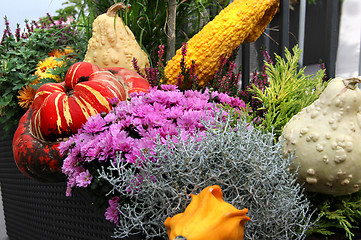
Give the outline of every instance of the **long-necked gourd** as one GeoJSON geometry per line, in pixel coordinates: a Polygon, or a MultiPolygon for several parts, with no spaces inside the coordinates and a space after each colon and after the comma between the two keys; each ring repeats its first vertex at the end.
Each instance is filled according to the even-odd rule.
{"type": "MultiPolygon", "coordinates": [[[[209,82],[216,72],[220,64],[220,57],[228,55],[242,43],[255,41],[262,33],[277,11],[279,4],[279,0],[234,0],[211,21],[204,26],[202,30],[192,37],[187,43],[187,55],[185,59],[186,65],[190,66],[194,60],[195,66],[195,72],[198,76],[198,80],[199,85],[204,86],[209,82]]],[[[168,62],[165,68],[165,74],[168,84],[177,84],[178,75],[180,74],[180,62],[182,58],[182,49],[178,49],[175,56],[168,62]]]]}
{"type": "Polygon", "coordinates": [[[121,18],[117,14],[118,10],[126,7],[121,3],[116,3],[110,7],[106,13],[98,16],[93,23],[93,35],[89,40],[86,54],[83,62],[89,62],[103,68],[114,67],[120,67],[134,70],[132,62],[133,58],[137,58],[138,65],[142,71],[145,67],[149,67],[149,62],[147,54],[142,50],[129,27],[125,25],[121,18]]]}
{"type": "Polygon", "coordinates": [[[361,77],[345,79],[337,77],[331,81],[317,100],[297,114],[286,124],[283,130],[284,142],[284,156],[295,153],[290,170],[296,170],[298,167],[298,181],[304,184],[305,190],[336,196],[351,194],[360,190],[361,184],[361,92],[357,85],[361,82],[361,77]]]}

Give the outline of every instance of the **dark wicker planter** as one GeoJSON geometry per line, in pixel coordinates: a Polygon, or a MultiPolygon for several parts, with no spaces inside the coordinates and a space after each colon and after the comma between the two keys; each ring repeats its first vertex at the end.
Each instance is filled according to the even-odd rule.
{"type": "MultiPolygon", "coordinates": [[[[26,177],[18,170],[13,159],[12,148],[12,137],[2,138],[0,140],[0,177],[3,206],[5,218],[6,229],[8,236],[11,240],[65,240],[101,240],[112,239],[113,229],[114,225],[104,219],[104,211],[96,211],[89,203],[87,194],[79,191],[74,191],[73,196],[69,198],[65,196],[66,183],[41,183],[26,177]]],[[[127,239],[140,239],[135,237],[127,239]]]]}

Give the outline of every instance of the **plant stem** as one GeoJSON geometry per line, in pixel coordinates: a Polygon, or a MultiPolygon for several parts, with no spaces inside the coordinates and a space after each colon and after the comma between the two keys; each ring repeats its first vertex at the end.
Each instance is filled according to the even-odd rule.
{"type": "Polygon", "coordinates": [[[170,60],[175,54],[175,45],[176,39],[175,35],[176,19],[177,5],[177,1],[175,0],[169,0],[169,6],[168,10],[169,16],[168,14],[167,29],[167,52],[166,61],[170,60]]]}

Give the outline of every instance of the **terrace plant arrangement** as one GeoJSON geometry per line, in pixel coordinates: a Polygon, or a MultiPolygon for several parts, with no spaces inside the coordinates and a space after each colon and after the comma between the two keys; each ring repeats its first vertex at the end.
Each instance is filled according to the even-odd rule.
{"type": "MultiPolygon", "coordinates": [[[[211,233],[219,239],[306,239],[310,233],[332,234],[329,226],[344,229],[348,238],[352,239],[352,223],[360,218],[357,193],[337,199],[331,196],[323,196],[324,201],[319,200],[319,195],[306,192],[296,166],[291,172],[290,167],[296,165],[297,145],[284,131],[285,126],[306,108],[312,108],[328,87],[321,69],[314,77],[305,75],[297,65],[300,52],[296,46],[292,51],[286,50],[285,59],[277,56],[274,64],[265,51],[265,67],[254,73],[249,87],[242,91],[238,87],[240,73],[233,62],[238,47],[242,42],[256,41],[276,13],[279,5],[277,0],[258,1],[241,0],[232,2],[187,41],[183,42],[171,60],[165,62],[166,46],[162,44],[151,47],[152,57],[138,41],[124,20],[134,15],[122,4],[115,4],[94,19],[91,37],[88,29],[72,23],[57,24],[50,18],[43,26],[33,21],[23,34],[18,29],[13,35],[8,27],[1,42],[1,121],[9,123],[6,128],[10,130],[20,122],[13,141],[15,159],[20,170],[26,175],[41,181],[67,181],[67,188],[63,193],[70,197],[79,188],[86,189],[93,197],[94,205],[106,208],[104,218],[114,223],[114,238],[122,238],[137,234],[146,239],[204,239],[211,233]],[[87,99],[76,114],[70,111],[69,92],[80,99],[87,99]],[[332,208],[341,202],[353,206],[332,215],[332,208]],[[24,147],[29,137],[38,144],[28,148],[24,147]],[[202,219],[201,227],[191,226],[198,219],[202,219]],[[52,123],[50,115],[59,113],[65,109],[52,123]],[[285,143],[296,147],[285,150],[285,143]],[[206,211],[201,207],[206,206],[213,211],[206,211]],[[122,35],[113,34],[114,29],[122,35]],[[55,155],[49,157],[50,149],[55,155]],[[123,17],[118,17],[119,8],[123,17]],[[61,93],[64,88],[68,93],[61,93]]],[[[356,89],[340,84],[339,94],[344,94],[356,89]]]]}

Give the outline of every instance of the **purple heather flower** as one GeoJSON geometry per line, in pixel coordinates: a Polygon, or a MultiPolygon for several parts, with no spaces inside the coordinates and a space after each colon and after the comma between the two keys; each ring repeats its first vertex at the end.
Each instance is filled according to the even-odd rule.
{"type": "Polygon", "coordinates": [[[135,70],[141,77],[146,78],[146,77],[142,72],[139,66],[137,58],[134,57],[132,60],[132,65],[135,70]]]}
{"type": "Polygon", "coordinates": [[[8,36],[12,35],[10,27],[10,24],[6,16],[4,17],[5,21],[5,31],[7,32],[8,36]]]}
{"type": "Polygon", "coordinates": [[[163,61],[164,49],[165,48],[164,44],[160,45],[159,44],[159,49],[157,53],[158,53],[158,57],[159,61],[163,61]]]}
{"type": "Polygon", "coordinates": [[[52,25],[56,25],[56,24],[53,19],[49,13],[47,13],[48,18],[52,24],[52,25]]]}
{"type": "Polygon", "coordinates": [[[15,37],[16,41],[19,41],[21,37],[21,32],[20,34],[21,31],[20,26],[18,23],[15,31],[15,37]]]}
{"type": "Polygon", "coordinates": [[[157,86],[159,81],[158,77],[159,75],[158,69],[154,68],[146,68],[145,70],[146,74],[146,78],[151,86],[157,86]]]}
{"type": "Polygon", "coordinates": [[[183,43],[182,44],[181,52],[183,57],[187,56],[187,50],[188,44],[185,42],[183,43]]]}

